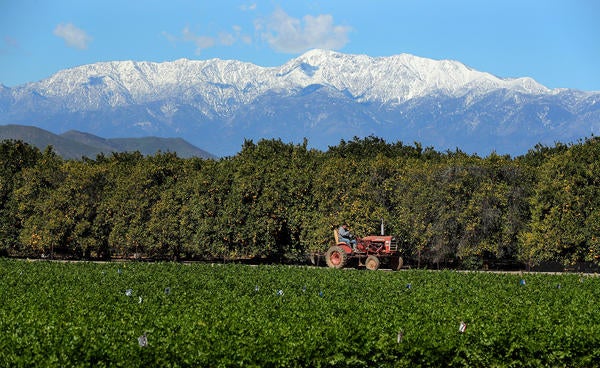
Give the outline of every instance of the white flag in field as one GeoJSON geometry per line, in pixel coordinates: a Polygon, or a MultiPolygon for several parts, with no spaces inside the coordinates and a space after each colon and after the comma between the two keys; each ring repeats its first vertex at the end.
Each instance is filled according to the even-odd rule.
{"type": "Polygon", "coordinates": [[[467,325],[466,323],[461,321],[459,325],[459,331],[460,333],[464,333],[466,331],[467,325]]]}

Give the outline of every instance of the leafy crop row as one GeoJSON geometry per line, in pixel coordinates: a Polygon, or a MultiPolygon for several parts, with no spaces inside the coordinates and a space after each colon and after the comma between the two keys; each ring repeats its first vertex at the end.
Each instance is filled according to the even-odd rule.
{"type": "Polygon", "coordinates": [[[32,262],[0,260],[0,365],[5,366],[203,366],[220,367],[243,366],[346,366],[359,367],[382,366],[597,366],[600,362],[600,312],[597,306],[600,299],[600,279],[575,275],[518,275],[420,271],[372,272],[294,267],[159,263],[136,263],[118,264],[32,262]],[[467,326],[463,333],[458,329],[462,322],[467,326]]]}

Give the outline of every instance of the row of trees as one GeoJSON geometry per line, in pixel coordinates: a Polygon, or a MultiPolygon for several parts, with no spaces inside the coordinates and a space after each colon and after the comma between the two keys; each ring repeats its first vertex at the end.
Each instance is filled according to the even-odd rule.
{"type": "Polygon", "coordinates": [[[0,253],[11,256],[57,256],[87,259],[137,256],[174,259],[216,259],[267,258],[280,261],[299,261],[311,252],[324,251],[332,241],[331,229],[343,221],[351,223],[358,236],[374,233],[383,218],[388,233],[394,234],[414,261],[421,264],[460,263],[473,266],[488,260],[519,262],[533,266],[546,261],[558,261],[567,264],[583,261],[597,262],[600,254],[600,139],[591,138],[573,145],[537,146],[525,155],[515,158],[493,154],[483,158],[458,151],[442,153],[419,145],[390,144],[379,138],[370,137],[341,143],[325,152],[306,148],[308,144],[287,144],[277,140],[246,141],[237,155],[217,160],[183,159],[169,152],[146,157],[138,153],[118,153],[93,159],[63,160],[49,148],[42,152],[20,141],[0,142],[0,253]]]}

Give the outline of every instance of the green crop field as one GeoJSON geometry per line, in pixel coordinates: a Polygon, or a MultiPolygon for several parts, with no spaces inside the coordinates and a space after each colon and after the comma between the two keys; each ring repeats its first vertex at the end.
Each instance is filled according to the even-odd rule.
{"type": "Polygon", "coordinates": [[[588,367],[600,365],[600,279],[592,276],[570,275],[469,273],[414,270],[395,272],[294,267],[160,263],[65,263],[0,260],[0,364],[4,367],[33,366],[198,366],[202,367],[271,366],[342,366],[363,367],[386,366],[417,366],[532,367],[541,366],[588,367]]]}

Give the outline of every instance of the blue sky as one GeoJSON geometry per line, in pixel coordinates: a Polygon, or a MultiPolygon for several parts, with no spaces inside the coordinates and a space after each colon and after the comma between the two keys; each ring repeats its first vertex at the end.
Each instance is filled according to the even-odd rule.
{"type": "Polygon", "coordinates": [[[277,66],[311,48],[326,48],[346,53],[386,56],[407,53],[428,58],[457,60],[475,69],[503,77],[517,77],[528,76],[551,88],[569,88],[600,91],[600,0],[371,0],[367,1],[343,0],[282,1],[182,0],[157,1],[151,0],[0,0],[0,83],[9,86],[41,80],[63,69],[101,61],[128,60],[161,62],[179,59],[236,59],[264,66],[277,66]]]}

